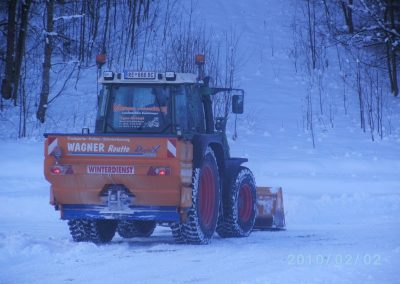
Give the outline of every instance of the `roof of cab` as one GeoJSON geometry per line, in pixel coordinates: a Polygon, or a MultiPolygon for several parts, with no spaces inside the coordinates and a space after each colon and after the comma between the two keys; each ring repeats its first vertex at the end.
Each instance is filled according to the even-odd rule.
{"type": "MultiPolygon", "coordinates": [[[[98,80],[99,83],[104,84],[167,84],[198,83],[203,83],[197,80],[197,75],[190,73],[174,73],[176,78],[172,79],[166,79],[166,73],[155,72],[155,78],[142,79],[134,78],[136,79],[130,78],[125,78],[124,73],[114,73],[113,79],[105,79],[102,75],[98,80]]],[[[167,72],[170,73],[172,72],[167,72]]]]}

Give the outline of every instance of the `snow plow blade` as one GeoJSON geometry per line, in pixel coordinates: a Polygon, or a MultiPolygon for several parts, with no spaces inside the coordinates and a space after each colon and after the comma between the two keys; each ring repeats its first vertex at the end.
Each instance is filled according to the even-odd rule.
{"type": "Polygon", "coordinates": [[[283,200],[282,188],[262,187],[257,187],[256,192],[257,192],[256,213],[256,218],[255,222],[254,229],[267,230],[284,230],[286,226],[285,223],[283,200]]]}

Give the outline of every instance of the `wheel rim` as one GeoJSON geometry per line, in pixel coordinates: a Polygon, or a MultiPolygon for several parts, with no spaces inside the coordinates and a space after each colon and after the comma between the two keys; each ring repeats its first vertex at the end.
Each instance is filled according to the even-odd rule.
{"type": "Polygon", "coordinates": [[[252,196],[250,186],[247,184],[245,184],[241,186],[239,193],[238,204],[239,214],[239,218],[242,223],[244,223],[248,222],[252,214],[253,204],[252,196]]]}
{"type": "Polygon", "coordinates": [[[200,182],[199,203],[199,213],[201,221],[206,230],[207,229],[211,228],[213,221],[214,214],[215,208],[215,183],[213,173],[211,167],[207,165],[202,170],[202,174],[200,182]]]}

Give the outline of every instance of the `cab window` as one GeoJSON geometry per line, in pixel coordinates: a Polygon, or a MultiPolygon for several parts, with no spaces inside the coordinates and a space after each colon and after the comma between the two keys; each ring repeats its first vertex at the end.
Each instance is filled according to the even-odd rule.
{"type": "Polygon", "coordinates": [[[107,131],[114,132],[161,132],[169,126],[169,117],[168,104],[170,95],[169,87],[163,86],[125,86],[113,86],[112,88],[108,106],[109,107],[106,127],[107,131]]]}
{"type": "Polygon", "coordinates": [[[175,124],[176,128],[181,130],[187,133],[189,132],[204,133],[205,129],[204,116],[204,112],[200,95],[198,88],[191,86],[176,86],[174,93],[175,111],[175,124]]]}

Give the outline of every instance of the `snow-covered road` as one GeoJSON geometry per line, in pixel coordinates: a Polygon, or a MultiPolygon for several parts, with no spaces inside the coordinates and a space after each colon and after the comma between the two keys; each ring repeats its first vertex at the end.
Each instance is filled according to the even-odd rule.
{"type": "MultiPolygon", "coordinates": [[[[169,229],[159,226],[152,237],[127,240],[116,236],[111,244],[98,246],[90,243],[74,243],[69,235],[66,222],[60,221],[58,215],[48,203],[48,185],[42,175],[42,144],[34,141],[2,142],[0,170],[0,181],[3,187],[0,193],[0,283],[196,283],[394,283],[398,282],[400,259],[400,194],[395,192],[395,188],[380,181],[381,187],[375,191],[373,187],[365,187],[369,190],[350,193],[340,191],[340,180],[336,181],[336,194],[319,191],[308,183],[305,188],[301,183],[306,177],[297,178],[297,188],[293,189],[289,183],[285,195],[288,230],[281,232],[255,231],[249,238],[235,239],[222,239],[217,236],[209,246],[175,245],[169,229]]],[[[330,180],[322,178],[314,180],[314,185],[321,187],[330,180]]],[[[289,172],[280,171],[282,181],[289,172]]]]}

